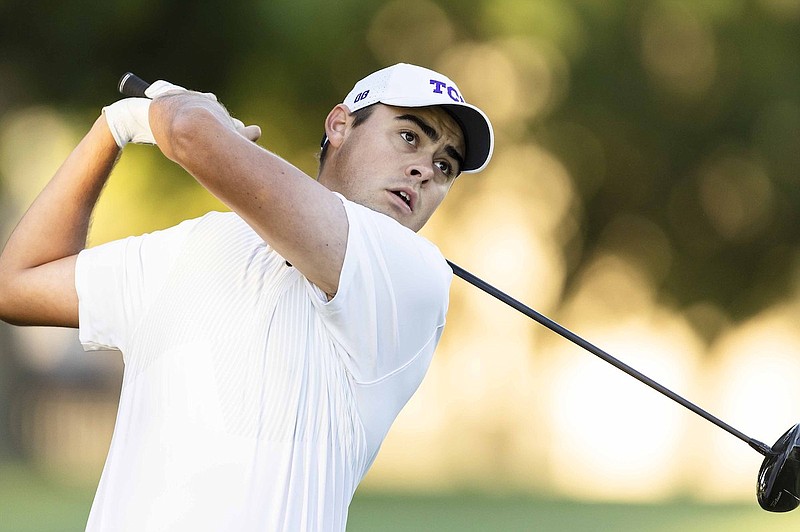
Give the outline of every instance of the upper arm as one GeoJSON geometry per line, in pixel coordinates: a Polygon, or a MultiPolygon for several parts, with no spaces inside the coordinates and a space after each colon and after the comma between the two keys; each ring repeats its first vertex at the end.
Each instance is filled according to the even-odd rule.
{"type": "Polygon", "coordinates": [[[16,325],[30,325],[78,327],[78,299],[75,284],[75,268],[77,255],[73,255],[38,266],[14,272],[0,272],[0,319],[16,325]]]}
{"type": "Polygon", "coordinates": [[[234,179],[247,179],[246,193],[231,198],[229,206],[247,222],[258,234],[295,267],[310,281],[330,295],[336,295],[347,245],[348,233],[348,217],[341,199],[327,188],[275,155],[255,145],[243,146],[250,157],[241,159],[248,162],[240,166],[232,165],[234,179]]]}
{"type": "Polygon", "coordinates": [[[196,106],[170,112],[170,102],[157,99],[151,109],[151,124],[159,145],[166,155],[180,164],[206,188],[240,216],[267,242],[311,281],[329,294],[336,294],[347,242],[348,221],[342,202],[328,189],[286,161],[262,148],[242,136],[226,122],[218,109],[207,107],[215,104],[198,100],[196,106]]]}

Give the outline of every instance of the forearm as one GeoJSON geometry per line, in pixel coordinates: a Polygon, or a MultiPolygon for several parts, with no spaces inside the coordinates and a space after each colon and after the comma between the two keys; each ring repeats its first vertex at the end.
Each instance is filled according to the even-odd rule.
{"type": "Polygon", "coordinates": [[[120,152],[109,131],[104,118],[100,117],[89,132],[65,161],[19,222],[0,255],[0,319],[17,324],[77,326],[77,297],[74,284],[75,255],[85,247],[91,214],[95,204],[120,152]]]}
{"type": "Polygon", "coordinates": [[[0,270],[31,268],[78,253],[85,247],[90,219],[94,206],[120,152],[109,131],[104,119],[100,116],[87,134],[64,162],[24,215],[11,235],[0,258],[0,270]]]}
{"type": "Polygon", "coordinates": [[[236,129],[226,111],[217,103],[201,97],[178,94],[156,99],[151,106],[150,122],[159,147],[166,156],[179,164],[191,174],[207,189],[231,208],[245,217],[249,212],[267,207],[273,211],[280,208],[270,197],[279,194],[282,187],[296,179],[306,180],[307,176],[287,162],[244,139],[236,129]]]}

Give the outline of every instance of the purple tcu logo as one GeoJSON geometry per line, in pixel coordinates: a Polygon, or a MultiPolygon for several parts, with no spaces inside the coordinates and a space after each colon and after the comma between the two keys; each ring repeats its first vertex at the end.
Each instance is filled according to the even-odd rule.
{"type": "Polygon", "coordinates": [[[453,101],[458,102],[464,103],[465,102],[454,86],[450,86],[445,82],[433,79],[431,79],[430,84],[434,86],[433,92],[437,94],[443,94],[443,89],[446,89],[448,95],[453,101]]]}

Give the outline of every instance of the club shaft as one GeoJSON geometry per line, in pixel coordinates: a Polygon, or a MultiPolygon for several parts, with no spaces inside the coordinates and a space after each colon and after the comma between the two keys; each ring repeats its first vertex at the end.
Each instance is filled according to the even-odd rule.
{"type": "Polygon", "coordinates": [[[596,346],[552,320],[541,314],[448,260],[449,264],[457,276],[519,311],[549,329],[581,347],[688,409],[740,439],[757,451],[765,456],[773,453],[772,449],[765,444],[748,436],[657,382],[622,362],[596,346]]]}

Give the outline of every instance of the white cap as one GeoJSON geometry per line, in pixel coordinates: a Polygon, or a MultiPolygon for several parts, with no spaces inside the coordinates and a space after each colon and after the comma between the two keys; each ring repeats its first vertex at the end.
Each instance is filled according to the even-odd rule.
{"type": "Polygon", "coordinates": [[[351,112],[379,102],[391,106],[406,107],[441,106],[453,116],[460,126],[464,134],[466,148],[462,172],[473,173],[482,170],[488,163],[492,155],[494,142],[492,126],[487,116],[479,108],[466,103],[455,83],[447,77],[434,71],[414,65],[399,63],[373,73],[356,83],[343,102],[351,112]]]}

